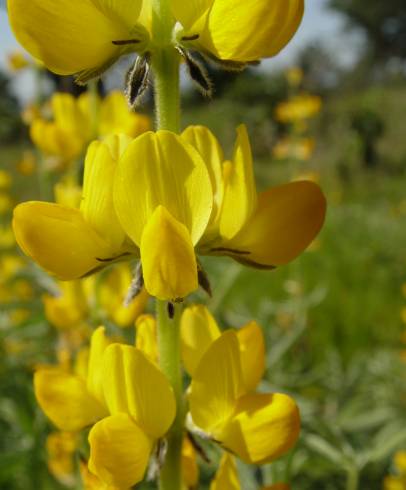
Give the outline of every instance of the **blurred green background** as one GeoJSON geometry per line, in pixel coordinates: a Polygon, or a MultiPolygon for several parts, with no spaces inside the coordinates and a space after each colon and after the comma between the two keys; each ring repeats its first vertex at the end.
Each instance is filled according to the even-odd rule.
{"type": "MultiPolygon", "coordinates": [[[[301,407],[303,430],[298,447],[281,461],[254,471],[241,465],[242,489],[253,490],[271,481],[282,481],[290,474],[293,490],[382,489],[384,476],[394,471],[392,460],[395,451],[406,448],[406,396],[402,333],[406,327],[400,315],[406,303],[401,287],[406,283],[406,3],[402,0],[332,0],[311,4],[309,0],[304,30],[320,29],[319,38],[306,38],[280,63],[235,74],[210,70],[216,93],[211,101],[204,100],[190,84],[184,82],[183,125],[204,124],[211,128],[231,155],[236,126],[243,121],[248,127],[255,158],[257,182],[261,189],[302,176],[318,180],[329,202],[326,224],[317,241],[295,262],[270,273],[245,269],[225,259],[204,259],[213,287],[213,298],[209,301],[202,295],[193,299],[207,302],[222,327],[239,326],[254,318],[263,326],[267,341],[268,371],[263,387],[291,392],[301,407]],[[321,96],[322,108],[301,127],[275,120],[277,105],[300,93],[321,96]],[[282,157],[274,150],[281,141],[295,142],[304,138],[312,142],[311,153],[305,157],[290,150],[282,157]],[[289,67],[300,68],[304,78],[293,87],[288,80],[289,67]],[[327,27],[324,32],[316,23],[325,18],[327,27]]],[[[23,302],[0,296],[0,488],[7,490],[50,489],[66,488],[48,472],[45,439],[52,428],[35,403],[32,388],[33,366],[54,360],[53,344],[57,337],[45,318],[40,297],[44,285],[36,284],[34,297],[23,302]],[[19,307],[30,308],[30,315],[21,322],[12,322],[10,312],[19,307]]],[[[0,72],[0,167],[12,174],[11,198],[13,203],[41,195],[36,175],[23,175],[16,170],[23,151],[31,148],[27,130],[19,114],[32,93],[32,78],[4,70],[0,72]]],[[[117,71],[107,76],[104,87],[120,86],[122,77],[117,71]]],[[[207,483],[216,466],[202,464],[207,483]]],[[[11,214],[5,209],[0,222],[5,231],[11,214]]],[[[23,277],[37,277],[37,271],[29,266],[23,277]]],[[[3,267],[0,271],[2,289],[7,286],[3,267]]],[[[151,110],[152,100],[146,99],[145,110],[151,110]]],[[[52,80],[47,81],[45,90],[52,90],[52,80]]]]}

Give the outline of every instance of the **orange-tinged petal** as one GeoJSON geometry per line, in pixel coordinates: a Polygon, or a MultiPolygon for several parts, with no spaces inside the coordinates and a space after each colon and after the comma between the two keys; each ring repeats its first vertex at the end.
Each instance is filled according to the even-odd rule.
{"type": "Polygon", "coordinates": [[[153,439],[158,439],[166,433],[175,418],[176,406],[172,389],[168,380],[155,364],[151,361],[139,350],[133,347],[119,344],[112,344],[106,350],[103,363],[104,393],[109,410],[113,415],[122,412],[130,414],[141,428],[153,439]]]}
{"type": "Polygon", "coordinates": [[[237,335],[240,347],[241,363],[245,387],[247,392],[255,390],[263,375],[265,368],[265,347],[263,334],[261,329],[255,321],[252,321],[237,331],[237,335]]]}
{"type": "Polygon", "coordinates": [[[248,464],[263,464],[271,461],[281,456],[293,447],[297,440],[300,430],[300,418],[298,409],[294,401],[285,394],[249,394],[241,397],[237,404],[235,412],[228,422],[223,428],[222,433],[217,433],[217,439],[227,448],[248,464]]]}
{"type": "Polygon", "coordinates": [[[99,268],[112,259],[112,250],[104,240],[86,223],[78,210],[51,203],[31,201],[19,205],[14,209],[13,227],[17,242],[24,252],[46,270],[64,280],[77,279],[99,268]]]}
{"type": "Polygon", "coordinates": [[[215,320],[207,308],[202,305],[194,305],[185,309],[181,318],[181,330],[182,356],[185,367],[188,372],[192,377],[203,355],[210,346],[220,335],[220,330],[215,320]]]}
{"type": "Polygon", "coordinates": [[[162,206],[158,206],[145,227],[141,241],[141,257],[145,286],[149,294],[162,300],[174,300],[185,297],[198,288],[197,264],[194,250],[190,235],[186,227],[178,221],[162,206]]]}
{"type": "Polygon", "coordinates": [[[37,400],[43,411],[58,428],[68,431],[75,431],[80,430],[107,415],[107,412],[104,406],[88,392],[85,381],[81,378],[55,369],[39,369],[34,376],[34,389],[37,400]]]}
{"type": "Polygon", "coordinates": [[[107,485],[116,487],[123,490],[128,489],[143,479],[148,463],[150,454],[154,443],[135,422],[126,414],[120,413],[104,419],[96,424],[89,433],[90,452],[89,467],[90,471],[98,477],[107,485]]]}
{"type": "Polygon", "coordinates": [[[225,331],[209,348],[203,355],[194,373],[189,394],[190,410],[194,423],[210,435],[216,435],[221,429],[233,412],[238,398],[244,391],[244,386],[238,341],[236,333],[232,331],[225,331]]]}
{"type": "Polygon", "coordinates": [[[235,458],[229,454],[226,453],[222,456],[219,467],[216,473],[215,477],[210,486],[210,490],[241,490],[241,486],[239,481],[237,468],[235,458]]]}
{"type": "Polygon", "coordinates": [[[324,222],[326,209],[326,200],[318,185],[309,181],[298,181],[273,188],[259,195],[258,206],[252,217],[240,232],[231,241],[225,242],[221,250],[244,264],[267,268],[285,264],[293,260],[309,245],[319,232],[324,222]]]}
{"type": "Polygon", "coordinates": [[[189,231],[193,244],[197,243],[205,230],[211,214],[213,197],[210,179],[207,169],[199,153],[179,136],[168,131],[158,131],[157,133],[147,132],[137,138],[130,144],[119,162],[115,179],[114,200],[117,213],[123,227],[132,240],[140,246],[143,231],[158,206],[164,206],[167,210],[176,220],[184,225],[189,231]]]}

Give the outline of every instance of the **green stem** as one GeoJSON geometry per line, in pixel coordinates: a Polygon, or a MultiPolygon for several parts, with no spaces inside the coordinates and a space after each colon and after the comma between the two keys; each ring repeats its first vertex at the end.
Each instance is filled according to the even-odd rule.
{"type": "Polygon", "coordinates": [[[181,456],[184,426],[184,420],[183,383],[181,367],[180,338],[180,318],[182,309],[180,305],[175,305],[175,314],[173,319],[169,318],[167,307],[167,302],[158,300],[156,302],[157,310],[159,361],[162,372],[166,375],[172,386],[176,400],[177,410],[176,417],[168,435],[168,446],[165,461],[160,473],[160,490],[179,490],[182,488],[181,468],[181,456]]]}
{"type": "Polygon", "coordinates": [[[347,477],[346,488],[348,490],[358,490],[359,482],[359,474],[358,469],[354,467],[350,469],[347,473],[347,477]]]}

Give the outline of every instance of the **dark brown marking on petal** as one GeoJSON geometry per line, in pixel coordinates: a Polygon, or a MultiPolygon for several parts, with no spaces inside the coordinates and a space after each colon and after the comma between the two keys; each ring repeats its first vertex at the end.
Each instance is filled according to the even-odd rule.
{"type": "Polygon", "coordinates": [[[127,40],[116,40],[112,41],[112,44],[119,46],[123,46],[127,45],[136,44],[140,43],[141,41],[137,39],[129,39],[127,40]]]}
{"type": "Polygon", "coordinates": [[[180,39],[183,41],[193,41],[199,39],[199,34],[196,34],[188,36],[184,36],[180,39]]]}

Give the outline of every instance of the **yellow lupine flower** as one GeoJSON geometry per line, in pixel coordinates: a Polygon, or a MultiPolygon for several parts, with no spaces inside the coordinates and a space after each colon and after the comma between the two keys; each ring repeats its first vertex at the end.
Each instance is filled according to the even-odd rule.
{"type": "Polygon", "coordinates": [[[320,112],[322,104],[321,97],[303,94],[291,98],[291,99],[285,102],[281,102],[276,108],[275,115],[277,121],[284,123],[291,123],[305,120],[315,116],[320,112]]]}
{"type": "Polygon", "coordinates": [[[383,490],[405,490],[406,486],[405,480],[399,477],[392,476],[388,476],[384,478],[383,486],[383,490]]]}
{"type": "Polygon", "coordinates": [[[85,379],[82,373],[70,374],[56,368],[41,368],[35,373],[34,382],[35,394],[42,409],[55,425],[62,430],[77,431],[94,424],[89,434],[90,451],[89,468],[104,484],[122,490],[127,489],[143,479],[152,450],[156,441],[164,435],[172,424],[176,410],[175,399],[169,382],[157,367],[139,350],[133,347],[119,344],[111,344],[104,334],[104,330],[101,326],[92,336],[87,372],[85,379]]]}
{"type": "Polygon", "coordinates": [[[4,190],[9,189],[12,183],[12,177],[11,173],[5,170],[0,169],[0,189],[4,190]]]}
{"type": "Polygon", "coordinates": [[[14,211],[13,227],[17,241],[22,250],[46,270],[64,280],[77,279],[97,270],[114,261],[137,251],[133,245],[127,243],[125,233],[118,222],[112,201],[112,182],[117,161],[128,142],[126,137],[111,136],[103,142],[96,141],[91,144],[86,155],[83,194],[80,210],[58,204],[32,201],[18,205],[14,211]]]}
{"type": "Polygon", "coordinates": [[[145,314],[138,317],[136,321],[136,347],[140,350],[151,360],[156,363],[158,362],[157,328],[155,316],[145,314]]]}
{"type": "Polygon", "coordinates": [[[277,393],[255,393],[251,391],[259,380],[258,374],[263,372],[263,359],[258,359],[258,351],[262,349],[260,345],[263,341],[260,329],[255,329],[250,336],[250,348],[242,350],[238,333],[230,330],[224,333],[212,343],[202,356],[193,374],[189,392],[190,413],[195,425],[228,450],[250,464],[263,464],[279,457],[292,448],[298,437],[300,429],[300,419],[298,409],[294,401],[286,395],[277,393]]]}
{"type": "Polygon", "coordinates": [[[182,475],[182,479],[184,486],[188,489],[192,489],[197,487],[199,480],[199,469],[196,458],[196,451],[193,446],[188,437],[186,435],[183,440],[182,449],[181,461],[182,475]]]}
{"type": "MultiPolygon", "coordinates": [[[[56,4],[49,0],[31,0],[28,5],[24,0],[7,0],[11,25],[18,40],[33,56],[43,61],[50,70],[62,75],[80,73],[82,81],[96,76],[111,65],[122,55],[132,52],[154,52],[155,46],[151,36],[152,3],[147,0],[61,0],[56,4]]],[[[245,2],[234,0],[203,0],[188,2],[172,0],[171,5],[176,23],[174,35],[176,43],[216,58],[229,61],[248,62],[275,55],[287,44],[298,28],[303,14],[304,0],[275,0],[270,5],[269,0],[252,0],[245,2]]]]}
{"type": "Polygon", "coordinates": [[[406,477],[406,450],[402,451],[399,451],[395,454],[394,459],[394,463],[398,472],[406,477]]]}
{"type": "Polygon", "coordinates": [[[252,167],[252,157],[248,137],[244,126],[239,127],[232,161],[225,161],[220,145],[207,127],[188,127],[181,136],[165,131],[145,133],[132,142],[121,159],[117,168],[114,194],[115,207],[121,225],[140,250],[146,288],[150,294],[161,299],[182,298],[197,288],[197,270],[194,250],[205,255],[228,255],[242,263],[262,268],[271,268],[291,261],[312,242],[323,224],[326,204],[319,187],[312,182],[296,182],[270,189],[257,196],[252,167]],[[133,208],[138,213],[130,213],[133,208]]]}
{"type": "Polygon", "coordinates": [[[33,174],[37,165],[37,160],[34,152],[29,150],[25,151],[24,151],[20,160],[16,165],[16,169],[21,175],[25,176],[29,176],[33,174]]]}
{"type": "Polygon", "coordinates": [[[13,71],[16,72],[20,71],[30,66],[30,63],[25,56],[21,51],[14,51],[7,55],[7,60],[9,68],[13,71]]]}

